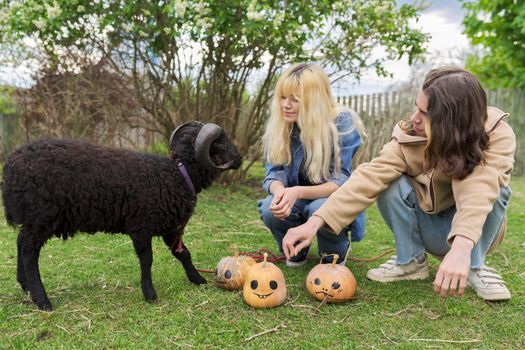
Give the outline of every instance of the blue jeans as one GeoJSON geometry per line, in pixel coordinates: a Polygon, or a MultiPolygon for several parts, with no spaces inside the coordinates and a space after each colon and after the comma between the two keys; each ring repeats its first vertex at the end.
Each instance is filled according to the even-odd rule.
{"type": "MultiPolygon", "coordinates": [[[[276,219],[269,209],[273,195],[268,195],[265,199],[258,202],[258,210],[265,225],[269,228],[277,243],[279,251],[283,254],[282,243],[283,239],[289,229],[300,225],[306,222],[311,215],[325,202],[327,198],[322,198],[314,200],[297,200],[293,208],[289,217],[284,220],[276,219]]],[[[339,254],[339,262],[343,261],[345,257],[350,243],[348,236],[350,229],[349,225],[338,235],[325,228],[321,228],[317,233],[318,249],[319,255],[326,254],[339,254]]],[[[300,261],[305,259],[308,253],[309,247],[302,250],[292,261],[300,261]]],[[[329,256],[324,259],[325,262],[331,262],[333,257],[329,256]]]]}
{"type": "MultiPolygon", "coordinates": [[[[447,242],[447,237],[451,229],[452,220],[456,212],[457,207],[453,206],[437,214],[426,214],[419,206],[416,195],[415,190],[406,176],[402,176],[391,184],[378,198],[377,205],[385,221],[394,234],[397,254],[396,262],[402,265],[410,263],[413,259],[426,251],[436,256],[445,256],[450,248],[447,242]]],[[[497,237],[506,214],[511,193],[509,187],[501,187],[500,195],[494,204],[493,210],[489,213],[483,227],[481,236],[471,252],[471,268],[480,268],[484,263],[487,252],[497,237]]]]}

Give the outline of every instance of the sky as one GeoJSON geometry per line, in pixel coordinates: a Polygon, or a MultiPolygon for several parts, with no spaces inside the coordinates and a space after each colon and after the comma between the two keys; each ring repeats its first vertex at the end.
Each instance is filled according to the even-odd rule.
{"type": "MultiPolygon", "coordinates": [[[[462,50],[466,50],[469,45],[467,38],[463,33],[462,21],[464,13],[459,0],[433,0],[427,2],[431,5],[423,11],[418,22],[411,23],[414,27],[419,28],[424,32],[430,34],[431,38],[428,44],[428,55],[431,64],[436,59],[436,64],[459,63],[453,58],[460,56],[462,50]]],[[[338,84],[333,87],[335,96],[363,94],[385,91],[394,85],[406,80],[410,77],[410,68],[406,58],[399,61],[391,61],[386,64],[387,71],[393,73],[393,78],[385,78],[379,77],[373,72],[365,73],[360,82],[352,81],[338,84]]],[[[0,67],[0,83],[20,85],[27,85],[31,71],[28,67],[18,67],[15,71],[11,68],[0,67]]],[[[412,3],[412,0],[400,0],[399,3],[412,3]]],[[[380,51],[376,54],[381,55],[380,51]]]]}
{"type": "MultiPolygon", "coordinates": [[[[430,34],[431,38],[427,46],[427,57],[431,65],[434,61],[437,64],[458,64],[462,63],[458,59],[461,55],[462,51],[467,50],[469,46],[469,42],[467,38],[463,33],[463,27],[462,22],[464,15],[461,2],[456,0],[432,0],[434,1],[427,1],[431,4],[421,13],[418,23],[411,23],[415,28],[419,28],[424,32],[430,34]]],[[[334,94],[339,96],[343,95],[366,94],[374,93],[384,91],[392,86],[406,80],[410,77],[410,69],[407,58],[399,61],[391,61],[386,64],[387,70],[393,74],[393,78],[385,78],[379,77],[373,72],[369,72],[363,76],[360,82],[353,82],[339,85],[334,87],[334,94]]],[[[399,3],[409,3],[412,1],[399,1],[399,3]]]]}

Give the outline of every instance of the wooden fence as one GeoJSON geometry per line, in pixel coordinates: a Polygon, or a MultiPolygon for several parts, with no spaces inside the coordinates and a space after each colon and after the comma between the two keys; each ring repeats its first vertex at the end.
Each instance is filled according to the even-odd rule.
{"type": "MultiPolygon", "coordinates": [[[[367,161],[377,155],[383,145],[390,140],[392,129],[396,122],[409,117],[414,110],[414,100],[417,93],[408,91],[391,91],[377,94],[346,96],[337,97],[337,102],[350,107],[359,114],[365,125],[367,136],[367,141],[360,161],[367,161]]],[[[518,90],[508,89],[500,89],[492,91],[487,91],[488,105],[496,107],[510,114],[508,121],[515,131],[517,144],[514,173],[519,176],[525,173],[525,93],[518,90]]]]}
{"type": "MultiPolygon", "coordinates": [[[[416,93],[407,91],[393,91],[384,93],[365,95],[344,96],[336,98],[339,103],[350,107],[360,115],[365,125],[367,136],[367,143],[359,161],[367,161],[376,155],[384,144],[389,141],[392,129],[396,122],[410,116],[414,109],[414,100],[416,93]]],[[[517,90],[498,89],[494,91],[488,91],[488,101],[489,105],[497,107],[509,113],[511,117],[508,120],[512,126],[516,135],[517,145],[515,169],[514,174],[521,175],[525,173],[525,93],[517,90]]],[[[26,141],[19,121],[16,115],[0,116],[0,159],[15,147],[26,141]]],[[[144,145],[144,135],[149,134],[148,130],[132,130],[119,140],[119,145],[123,142],[130,142],[136,146],[144,145]]],[[[154,136],[149,135],[149,139],[154,136]]]]}

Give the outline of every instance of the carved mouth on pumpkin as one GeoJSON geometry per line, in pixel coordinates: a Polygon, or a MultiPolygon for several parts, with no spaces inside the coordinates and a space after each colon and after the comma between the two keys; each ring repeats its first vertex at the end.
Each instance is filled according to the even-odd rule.
{"type": "Polygon", "coordinates": [[[331,298],[333,298],[333,295],[327,293],[323,291],[317,291],[316,294],[322,294],[326,297],[327,296],[331,298]]]}
{"type": "Polygon", "coordinates": [[[261,299],[265,299],[271,295],[273,294],[273,292],[268,294],[264,294],[252,293],[257,296],[261,299]]]}

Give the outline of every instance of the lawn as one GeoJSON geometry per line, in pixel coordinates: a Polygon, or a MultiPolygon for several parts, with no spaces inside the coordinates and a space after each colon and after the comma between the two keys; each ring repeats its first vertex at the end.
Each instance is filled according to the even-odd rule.
{"type": "MultiPolygon", "coordinates": [[[[449,298],[442,300],[432,291],[432,281],[439,263],[431,258],[432,272],[430,280],[381,284],[366,280],[366,271],[389,257],[366,263],[350,261],[346,265],[353,271],[358,283],[357,299],[344,304],[322,306],[306,292],[305,279],[310,269],[317,264],[316,248],[311,250],[308,265],[291,269],[278,262],[285,275],[289,295],[285,305],[274,309],[252,309],[243,302],[242,293],[223,290],[214,285],[212,274],[202,274],[211,283],[201,286],[192,285],[187,279],[179,262],[173,258],[161,240],[154,240],[153,280],[159,299],[156,303],[144,303],[140,287],[140,268],[129,237],[122,235],[78,235],[71,241],[50,240],[42,250],[40,261],[41,274],[55,312],[40,312],[22,291],[16,280],[16,232],[0,217],[0,348],[32,349],[177,348],[218,349],[232,348],[263,349],[349,349],[409,349],[432,348],[457,349],[525,349],[525,177],[512,179],[513,196],[509,214],[509,230],[501,247],[488,258],[488,265],[497,268],[507,282],[514,297],[508,302],[490,303],[480,300],[471,289],[461,299],[449,298]]],[[[241,251],[255,252],[264,246],[275,252],[275,245],[271,235],[260,222],[256,202],[263,194],[259,187],[262,174],[259,168],[254,170],[247,185],[230,187],[215,186],[200,194],[196,210],[186,229],[185,241],[198,268],[213,269],[221,258],[231,254],[230,245],[235,242],[241,251]]],[[[369,258],[393,248],[393,238],[374,205],[368,211],[365,241],[353,245],[352,258],[369,258]]]]}

